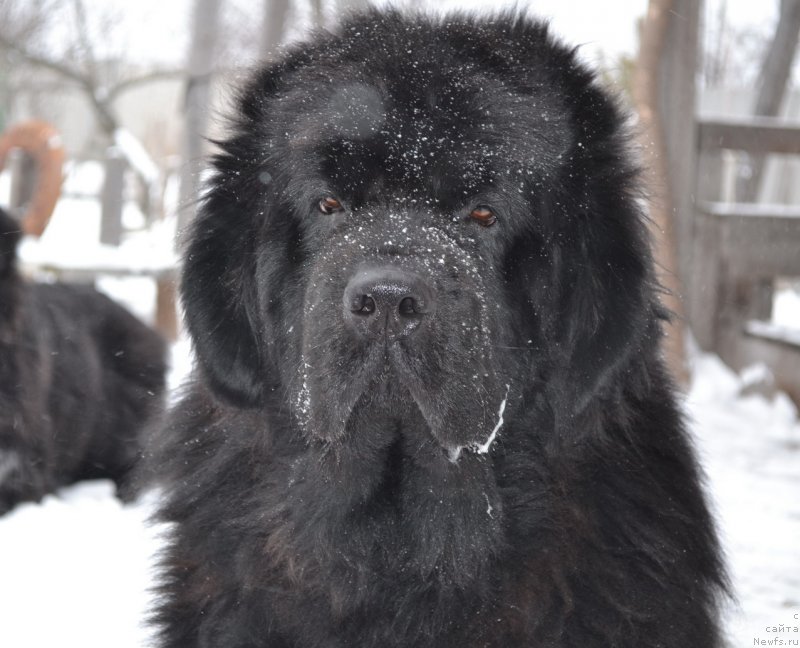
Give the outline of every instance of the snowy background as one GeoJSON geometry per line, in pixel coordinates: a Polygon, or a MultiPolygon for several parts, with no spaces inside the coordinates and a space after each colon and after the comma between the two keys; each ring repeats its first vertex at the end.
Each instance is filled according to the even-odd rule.
{"type": "MultiPolygon", "coordinates": [[[[140,648],[149,645],[145,622],[153,583],[153,567],[164,530],[148,522],[158,499],[153,492],[126,506],[114,498],[112,484],[100,480],[67,488],[37,504],[22,504],[0,520],[0,648],[140,648]]],[[[768,371],[757,366],[735,375],[714,356],[694,353],[694,379],[684,405],[704,465],[739,601],[728,606],[724,625],[732,648],[742,648],[782,637],[765,629],[781,625],[800,625],[793,615],[800,614],[800,425],[796,408],[786,396],[763,387],[769,384],[768,371]]],[[[84,265],[89,258],[99,265],[152,269],[174,265],[174,213],[145,229],[143,217],[132,202],[125,205],[125,226],[132,232],[118,249],[97,246],[100,212],[98,200],[85,197],[97,193],[102,172],[96,163],[69,166],[65,194],[46,233],[39,241],[25,240],[20,253],[28,269],[54,262],[63,267],[84,265]]],[[[580,13],[563,0],[540,0],[529,3],[553,21],[553,27],[572,42],[582,43],[589,58],[598,50],[607,57],[634,51],[634,17],[644,12],[646,0],[622,0],[611,3],[582,2],[580,13]]],[[[160,43],[169,56],[179,57],[186,49],[185,33],[174,29],[185,18],[187,1],[140,0],[136,7],[121,0],[109,0],[129,12],[130,48],[144,59],[153,55],[152,42],[160,43]],[[161,20],[153,25],[152,12],[158,10],[161,20]]],[[[154,317],[155,285],[147,278],[116,278],[102,277],[97,285],[151,323],[154,317]]],[[[774,16],[774,3],[731,1],[730,18],[743,24],[769,24],[774,16]]],[[[800,299],[787,291],[775,305],[775,322],[796,327],[800,322],[800,299]]],[[[173,347],[172,388],[178,386],[191,367],[190,345],[181,338],[173,347]]],[[[7,204],[8,176],[0,173],[0,204],[7,204]]],[[[447,0],[442,6],[488,6],[488,2],[447,0]]]]}

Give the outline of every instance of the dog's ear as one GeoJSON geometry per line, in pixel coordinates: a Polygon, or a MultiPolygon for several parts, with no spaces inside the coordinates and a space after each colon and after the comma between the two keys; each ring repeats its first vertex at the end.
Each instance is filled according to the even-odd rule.
{"type": "Polygon", "coordinates": [[[252,217],[245,207],[226,191],[219,178],[207,196],[190,231],[188,245],[185,253],[181,286],[181,296],[187,324],[201,370],[215,393],[239,407],[255,407],[261,402],[261,358],[256,334],[258,317],[256,312],[255,277],[252,217]]]}
{"type": "Polygon", "coordinates": [[[640,345],[642,336],[652,334],[653,307],[649,247],[638,209],[632,205],[619,204],[613,213],[601,211],[583,216],[579,234],[562,249],[558,319],[563,323],[559,335],[559,345],[563,351],[560,373],[563,382],[558,388],[567,410],[574,414],[583,410],[589,402],[630,359],[640,345]]]}
{"type": "Polygon", "coordinates": [[[264,150],[269,146],[264,134],[272,99],[279,89],[285,76],[304,63],[309,53],[297,51],[289,54],[279,62],[258,71],[239,96],[237,113],[231,127],[233,134],[227,141],[217,142],[222,151],[212,159],[215,171],[194,222],[189,229],[181,282],[181,294],[186,320],[202,373],[215,393],[238,407],[257,407],[262,401],[264,382],[263,334],[256,283],[256,241],[260,232],[259,219],[265,215],[264,195],[259,187],[259,176],[263,171],[264,150]]]}
{"type": "Polygon", "coordinates": [[[639,202],[633,195],[635,176],[611,178],[614,174],[600,172],[592,179],[582,176],[583,188],[567,186],[565,191],[560,185],[579,175],[566,168],[560,178],[551,179],[557,188],[550,191],[540,191],[540,199],[532,207],[531,228],[512,244],[506,259],[505,275],[512,293],[525,300],[518,310],[522,315],[513,325],[531,345],[535,340],[530,366],[533,381],[541,381],[556,414],[567,419],[582,412],[591,400],[608,386],[623,383],[614,379],[628,367],[639,350],[653,345],[642,344],[644,337],[659,335],[657,302],[647,230],[639,202]],[[584,190],[588,187],[599,191],[592,197],[584,190]]]}
{"type": "Polygon", "coordinates": [[[22,234],[20,222],[16,220],[0,208],[0,277],[8,276],[15,266],[16,262],[16,249],[22,234]]]}
{"type": "Polygon", "coordinates": [[[544,26],[520,21],[516,28],[527,33],[527,48],[535,58],[543,42],[549,43],[545,56],[560,73],[564,93],[571,98],[563,122],[569,124],[567,148],[559,153],[558,161],[546,167],[547,178],[543,185],[553,187],[548,193],[538,189],[545,217],[554,247],[552,265],[554,272],[551,285],[557,295],[556,320],[551,325],[550,339],[555,339],[558,352],[553,398],[562,402],[564,413],[577,414],[624,368],[629,368],[632,356],[639,351],[643,336],[659,335],[657,296],[640,174],[624,107],[598,82],[593,73],[576,59],[575,51],[553,42],[544,26]]]}

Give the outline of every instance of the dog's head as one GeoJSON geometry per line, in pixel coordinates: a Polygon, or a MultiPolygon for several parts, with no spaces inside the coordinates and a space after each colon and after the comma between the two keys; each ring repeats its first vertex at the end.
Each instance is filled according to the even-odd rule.
{"type": "Polygon", "coordinates": [[[219,396],[240,407],[257,407],[274,396],[288,401],[293,415],[310,435],[330,439],[341,436],[354,412],[401,418],[415,407],[440,445],[455,457],[463,447],[485,448],[507,407],[548,394],[547,402],[569,414],[581,411],[630,353],[649,313],[649,256],[617,107],[570,51],[551,40],[544,26],[521,19],[484,23],[459,18],[433,27],[425,20],[373,14],[357,19],[256,74],[242,94],[232,134],[214,160],[216,171],[187,247],[182,291],[188,322],[204,375],[219,396]]]}

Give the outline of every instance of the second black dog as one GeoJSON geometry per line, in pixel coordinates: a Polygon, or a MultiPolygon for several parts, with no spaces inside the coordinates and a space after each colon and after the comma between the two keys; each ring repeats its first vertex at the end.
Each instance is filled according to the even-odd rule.
{"type": "Polygon", "coordinates": [[[127,478],[140,453],[140,433],[146,421],[160,409],[165,385],[165,345],[161,337],[117,304],[89,287],[60,284],[46,285],[30,284],[22,280],[16,269],[16,248],[20,235],[19,224],[0,209],[0,515],[22,501],[35,501],[58,487],[81,479],[110,478],[120,487],[127,486],[127,478]]]}

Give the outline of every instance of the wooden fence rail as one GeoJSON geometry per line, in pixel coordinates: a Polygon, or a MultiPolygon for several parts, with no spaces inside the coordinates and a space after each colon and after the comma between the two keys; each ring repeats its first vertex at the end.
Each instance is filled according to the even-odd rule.
{"type": "Polygon", "coordinates": [[[800,206],[720,202],[723,150],[733,150],[756,154],[774,153],[800,155],[800,125],[791,126],[780,120],[765,118],[756,118],[743,121],[701,121],[697,123],[698,169],[697,175],[692,280],[688,288],[692,328],[702,348],[716,352],[736,370],[758,361],[767,362],[779,385],[800,402],[800,336],[781,333],[780,329],[770,325],[775,277],[800,277],[800,206]]]}

